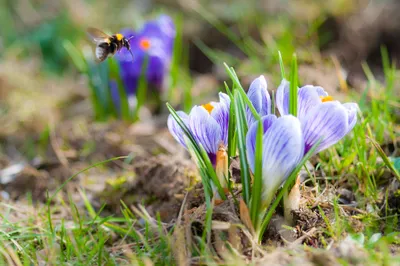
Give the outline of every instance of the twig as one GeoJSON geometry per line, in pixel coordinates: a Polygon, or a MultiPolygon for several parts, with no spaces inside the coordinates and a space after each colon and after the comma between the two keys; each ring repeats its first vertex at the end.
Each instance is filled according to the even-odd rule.
{"type": "Polygon", "coordinates": [[[303,235],[294,241],[290,243],[288,247],[290,248],[294,248],[293,247],[298,245],[302,243],[303,241],[304,240],[309,237],[312,237],[313,234],[317,229],[315,227],[311,228],[308,232],[303,232],[303,235]]]}

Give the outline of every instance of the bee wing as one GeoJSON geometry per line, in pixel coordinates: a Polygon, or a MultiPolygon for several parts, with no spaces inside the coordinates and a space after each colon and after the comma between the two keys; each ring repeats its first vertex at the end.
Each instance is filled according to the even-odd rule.
{"type": "Polygon", "coordinates": [[[97,43],[102,42],[106,42],[110,37],[109,35],[100,30],[95,28],[89,27],[87,30],[88,35],[90,36],[93,41],[97,43]]]}

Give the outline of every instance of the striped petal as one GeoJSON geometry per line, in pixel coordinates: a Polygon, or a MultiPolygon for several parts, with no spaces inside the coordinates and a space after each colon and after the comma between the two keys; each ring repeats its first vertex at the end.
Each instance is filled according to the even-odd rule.
{"type": "Polygon", "coordinates": [[[278,118],[275,121],[263,136],[263,196],[262,196],[264,203],[268,204],[274,194],[278,188],[288,177],[301,160],[304,154],[304,144],[300,121],[296,117],[289,115],[278,118]]]}
{"type": "Polygon", "coordinates": [[[221,139],[224,143],[226,147],[228,144],[228,133],[229,125],[230,103],[230,99],[228,95],[224,93],[219,93],[220,102],[218,103],[213,103],[214,108],[211,112],[211,116],[216,120],[219,125],[221,129],[221,139]]]}
{"type": "Polygon", "coordinates": [[[298,105],[297,116],[300,120],[308,114],[312,108],[313,108],[319,104],[321,104],[321,98],[320,100],[319,92],[323,93],[321,92],[324,90],[320,87],[316,87],[311,85],[307,85],[298,89],[298,105]]]}
{"type": "Polygon", "coordinates": [[[335,101],[331,102],[322,103],[313,108],[302,121],[302,126],[305,142],[305,153],[307,153],[312,146],[322,137],[322,141],[316,150],[316,153],[321,151],[335,144],[347,134],[349,126],[349,118],[348,111],[339,102],[335,101]]]}
{"type": "Polygon", "coordinates": [[[323,97],[325,97],[329,95],[322,87],[318,86],[314,86],[314,87],[316,90],[318,94],[318,96],[323,97]]]}
{"type": "Polygon", "coordinates": [[[346,103],[342,105],[347,111],[348,113],[348,130],[346,134],[351,131],[354,127],[357,121],[357,113],[359,109],[358,104],[354,103],[346,103]]]}
{"type": "MultiPolygon", "coordinates": [[[[254,122],[250,127],[247,133],[246,137],[246,141],[247,157],[249,165],[253,173],[254,173],[255,157],[255,149],[257,132],[258,126],[258,122],[254,122]]],[[[268,115],[263,117],[262,116],[263,129],[264,133],[268,130],[277,118],[275,115],[268,115]]]]}
{"type": "MultiPolygon", "coordinates": [[[[254,80],[251,84],[247,95],[252,103],[255,109],[260,116],[264,116],[271,113],[271,99],[267,89],[267,83],[263,75],[254,80]]],[[[248,125],[251,125],[255,120],[251,112],[250,108],[246,105],[246,116],[248,125]]]]}
{"type": "Polygon", "coordinates": [[[277,90],[276,95],[276,106],[281,116],[290,114],[289,113],[289,89],[290,84],[287,80],[283,79],[277,90]]]}
{"type": "MultiPolygon", "coordinates": [[[[306,85],[298,89],[298,101],[297,118],[302,119],[312,108],[321,103],[320,97],[328,96],[322,87],[314,86],[310,85],[306,85]]],[[[276,98],[276,105],[281,115],[285,115],[289,114],[289,104],[290,84],[287,80],[282,80],[281,84],[278,88],[276,98]]]]}
{"type": "MultiPolygon", "coordinates": [[[[172,116],[173,115],[169,115],[167,123],[168,128],[171,134],[180,144],[186,148],[186,144],[184,138],[184,133],[180,126],[179,125],[172,116]]],[[[189,116],[185,113],[182,111],[178,111],[177,113],[181,118],[186,125],[188,126],[189,124],[189,116]]]]}
{"type": "Polygon", "coordinates": [[[221,128],[217,121],[212,117],[204,107],[198,106],[194,106],[189,115],[189,127],[196,141],[202,145],[206,151],[210,154],[216,154],[218,147],[219,143],[221,140],[221,128]]]}

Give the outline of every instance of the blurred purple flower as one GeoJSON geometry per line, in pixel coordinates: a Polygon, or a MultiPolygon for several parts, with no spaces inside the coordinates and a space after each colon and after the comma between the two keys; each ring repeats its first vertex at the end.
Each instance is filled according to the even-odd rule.
{"type": "MultiPolygon", "coordinates": [[[[278,118],[274,115],[270,114],[261,118],[263,125],[262,160],[262,177],[263,179],[262,206],[267,207],[276,191],[283,182],[288,178],[290,174],[303,158],[304,152],[304,140],[299,119],[291,115],[286,115],[278,118]]],[[[249,128],[246,138],[247,158],[251,169],[254,174],[255,167],[255,148],[258,123],[253,123],[249,128]]]]}
{"type": "Polygon", "coordinates": [[[134,59],[126,49],[123,49],[115,56],[120,66],[120,75],[128,95],[135,95],[142,70],[142,66],[147,55],[148,57],[148,64],[146,74],[147,85],[159,90],[163,89],[164,80],[166,75],[169,71],[173,52],[173,47],[176,34],[175,26],[171,18],[166,15],[161,15],[158,19],[147,22],[140,31],[136,32],[130,29],[125,29],[120,32],[127,38],[135,36],[129,40],[134,59]]]}
{"type": "MultiPolygon", "coordinates": [[[[316,150],[317,153],[335,144],[339,141],[352,130],[356,123],[358,106],[356,103],[348,103],[342,104],[338,101],[334,101],[323,88],[318,86],[307,85],[298,89],[298,105],[297,116],[301,123],[304,136],[305,146],[304,152],[307,153],[314,144],[322,137],[321,142],[316,150]]],[[[276,105],[279,111],[282,116],[289,114],[289,95],[290,85],[288,81],[283,80],[278,88],[276,96],[276,105]]]]}
{"type": "MultiPolygon", "coordinates": [[[[220,102],[213,102],[200,106],[194,106],[189,114],[189,115],[181,111],[177,111],[178,114],[189,129],[197,142],[202,145],[205,150],[208,154],[211,162],[215,165],[216,163],[216,157],[220,143],[227,147],[228,141],[229,115],[230,105],[230,97],[224,93],[219,93],[220,102]]],[[[173,136],[180,144],[186,148],[186,144],[184,138],[184,133],[173,117],[170,115],[168,119],[168,128],[173,136]]]]}

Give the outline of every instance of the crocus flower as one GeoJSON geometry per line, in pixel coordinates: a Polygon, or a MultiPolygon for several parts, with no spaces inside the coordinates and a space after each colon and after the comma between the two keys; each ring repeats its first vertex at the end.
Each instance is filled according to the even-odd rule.
{"type": "MultiPolygon", "coordinates": [[[[218,151],[221,147],[221,143],[225,147],[227,147],[228,141],[229,116],[230,100],[229,96],[224,93],[219,93],[220,102],[212,102],[199,106],[194,106],[189,114],[189,115],[181,111],[177,112],[192,134],[196,142],[202,145],[205,150],[208,154],[210,159],[214,166],[216,165],[216,159],[218,151]]],[[[168,128],[175,139],[183,146],[187,149],[184,137],[184,133],[172,116],[170,115],[168,119],[168,128]]]]}
{"type": "Polygon", "coordinates": [[[132,35],[134,37],[129,40],[134,59],[126,49],[122,49],[116,56],[118,63],[119,61],[121,77],[128,95],[132,95],[135,94],[139,80],[142,74],[142,66],[145,61],[145,58],[148,57],[148,63],[146,73],[147,84],[152,87],[161,90],[167,73],[169,72],[172,57],[174,41],[176,34],[175,26],[172,20],[169,16],[163,15],[157,19],[146,23],[141,30],[135,33],[132,29],[125,29],[120,32],[129,39],[132,35]]]}
{"type": "MultiPolygon", "coordinates": [[[[358,106],[356,103],[348,103],[342,104],[338,101],[334,101],[323,88],[318,86],[307,85],[298,89],[298,105],[297,116],[301,123],[304,136],[305,146],[304,152],[307,153],[314,144],[321,138],[321,142],[315,151],[317,153],[335,144],[351,131],[356,123],[358,106]]],[[[289,114],[289,82],[283,80],[278,88],[276,96],[276,105],[281,115],[285,115],[289,114]]]]}
{"type": "MultiPolygon", "coordinates": [[[[253,81],[250,85],[247,95],[249,99],[252,103],[255,109],[260,116],[271,114],[271,99],[267,89],[267,83],[263,75],[261,75],[253,81]]],[[[256,121],[253,115],[248,106],[246,106],[246,118],[249,126],[255,121],[256,121]]]]}
{"type": "MultiPolygon", "coordinates": [[[[303,157],[304,153],[304,141],[300,121],[295,117],[291,115],[286,115],[278,118],[274,115],[270,114],[262,117],[263,129],[264,132],[262,142],[262,177],[263,181],[262,198],[262,208],[268,207],[276,191],[299,163],[303,157]]],[[[246,138],[247,157],[250,168],[254,174],[255,168],[255,148],[258,123],[253,123],[249,128],[246,138]]]]}

